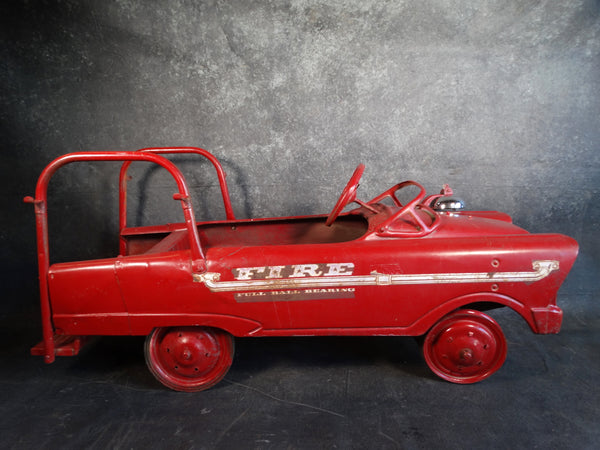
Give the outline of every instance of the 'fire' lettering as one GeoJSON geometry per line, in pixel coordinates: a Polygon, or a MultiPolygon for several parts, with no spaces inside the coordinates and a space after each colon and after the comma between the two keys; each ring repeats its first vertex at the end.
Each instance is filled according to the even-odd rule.
{"type": "Polygon", "coordinates": [[[308,264],[286,265],[234,268],[232,271],[236,280],[278,279],[310,277],[352,275],[355,265],[352,263],[323,263],[319,264],[308,264]]]}
{"type": "Polygon", "coordinates": [[[334,276],[348,274],[352,274],[354,267],[354,263],[327,263],[328,271],[323,275],[328,276],[334,276]]]}
{"type": "Polygon", "coordinates": [[[294,270],[290,276],[291,278],[302,277],[310,276],[315,277],[319,276],[323,274],[323,272],[319,271],[319,266],[316,264],[307,264],[305,265],[296,265],[292,266],[294,270]]]}
{"type": "Polygon", "coordinates": [[[281,278],[282,276],[281,272],[286,267],[284,266],[269,266],[269,271],[266,277],[264,277],[268,279],[273,278],[281,278]]]}
{"type": "Polygon", "coordinates": [[[248,268],[238,268],[234,269],[237,273],[236,277],[234,277],[238,280],[250,280],[254,278],[252,274],[257,274],[262,273],[265,271],[265,267],[252,267],[248,268]]]}

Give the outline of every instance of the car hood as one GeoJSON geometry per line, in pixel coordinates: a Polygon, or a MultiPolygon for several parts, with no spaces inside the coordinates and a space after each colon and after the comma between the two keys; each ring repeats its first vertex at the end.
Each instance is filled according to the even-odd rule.
{"type": "Polygon", "coordinates": [[[433,234],[437,237],[458,237],[475,236],[498,235],[509,235],[528,234],[527,231],[513,224],[511,218],[507,214],[496,212],[475,212],[448,213],[440,214],[440,224],[433,234]]]}

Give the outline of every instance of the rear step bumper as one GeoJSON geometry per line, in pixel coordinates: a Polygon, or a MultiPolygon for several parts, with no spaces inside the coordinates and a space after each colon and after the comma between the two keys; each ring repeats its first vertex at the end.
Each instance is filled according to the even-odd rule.
{"type": "MultiPolygon", "coordinates": [[[[91,338],[90,336],[53,335],[54,347],[54,354],[57,356],[74,356],[78,354],[81,349],[91,338]]],[[[44,340],[31,348],[31,355],[38,356],[43,356],[47,355],[44,340]]]]}

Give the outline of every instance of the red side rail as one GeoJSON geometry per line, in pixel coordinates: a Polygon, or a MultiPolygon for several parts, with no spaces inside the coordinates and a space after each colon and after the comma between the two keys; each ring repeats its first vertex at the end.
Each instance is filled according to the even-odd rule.
{"type": "MultiPolygon", "coordinates": [[[[158,154],[198,154],[208,159],[213,165],[217,173],[224,204],[227,220],[235,220],[235,216],[232,207],[226,179],[226,174],[221,164],[217,158],[205,149],[194,147],[155,147],[151,148],[144,148],[136,151],[140,152],[158,154]]],[[[119,223],[120,245],[120,254],[124,255],[126,252],[126,243],[121,234],[127,225],[127,181],[128,183],[127,173],[132,161],[127,161],[122,165],[119,177],[119,223]]]]}
{"type": "Polygon", "coordinates": [[[47,208],[47,194],[48,184],[51,178],[60,167],[73,162],[90,161],[146,161],[155,163],[166,169],[173,177],[177,183],[178,191],[173,197],[181,202],[187,229],[189,234],[192,260],[193,270],[201,272],[206,270],[205,262],[188,188],[184,176],[174,164],[162,156],[146,152],[80,152],[63,155],[51,162],[42,172],[38,180],[36,187],[35,197],[28,196],[24,198],[25,202],[34,204],[36,216],[36,228],[40,293],[45,362],[50,363],[55,360],[55,345],[48,286],[49,254],[47,208]]]}

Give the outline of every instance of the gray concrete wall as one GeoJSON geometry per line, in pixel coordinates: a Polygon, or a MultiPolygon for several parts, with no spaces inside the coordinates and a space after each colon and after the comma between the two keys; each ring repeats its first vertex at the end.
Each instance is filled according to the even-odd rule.
{"type": "MultiPolygon", "coordinates": [[[[358,1],[231,2],[190,2],[186,1],[4,2],[0,5],[2,159],[0,177],[2,276],[10,299],[21,308],[24,295],[35,291],[34,215],[31,206],[20,204],[22,196],[33,193],[38,172],[54,157],[71,151],[130,150],[150,146],[198,145],[221,157],[229,174],[235,211],[241,218],[328,212],[358,162],[368,166],[358,195],[366,200],[404,178],[419,180],[432,192],[449,182],[471,209],[498,209],[512,214],[516,223],[534,232],[558,231],[573,236],[581,243],[581,256],[565,288],[597,292],[600,244],[598,201],[600,186],[600,4],[596,1],[492,1],[469,3],[447,0],[424,2],[362,0],[358,1]]],[[[51,185],[51,246],[58,258],[87,257],[116,253],[116,167],[104,165],[67,168],[51,185]]],[[[143,223],[159,223],[177,212],[170,183],[159,172],[140,165],[134,187],[158,186],[139,199],[143,207],[131,211],[131,219],[143,223]]],[[[187,172],[196,191],[200,218],[222,218],[215,178],[204,164],[199,171],[187,172]]],[[[24,301],[36,307],[33,296],[24,301]]]]}

